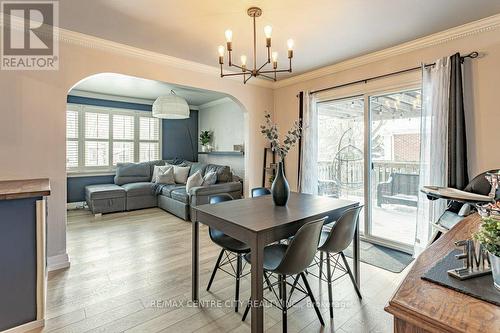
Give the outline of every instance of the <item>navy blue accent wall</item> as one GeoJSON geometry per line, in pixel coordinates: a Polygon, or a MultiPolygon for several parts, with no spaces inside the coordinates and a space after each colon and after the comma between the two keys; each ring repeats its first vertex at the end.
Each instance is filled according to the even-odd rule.
{"type": "MultiPolygon", "coordinates": [[[[176,120],[166,119],[162,119],[162,159],[181,158],[192,161],[197,161],[198,143],[198,110],[191,110],[189,119],[176,120]],[[191,141],[189,138],[189,132],[191,136],[191,141]]],[[[67,202],[76,202],[85,201],[85,186],[96,184],[109,184],[114,182],[113,175],[108,176],[99,176],[75,177],[67,178],[67,202]]],[[[67,102],[77,104],[98,106],[152,112],[152,106],[144,104],[124,102],[84,97],[68,95],[67,102]]]]}
{"type": "Polygon", "coordinates": [[[68,95],[67,98],[67,102],[77,104],[98,106],[107,107],[128,109],[142,111],[152,112],[152,105],[145,104],[124,102],[118,101],[100,99],[68,95]]]}
{"type": "Polygon", "coordinates": [[[165,159],[180,158],[191,161],[197,161],[198,155],[198,110],[190,110],[190,119],[181,119],[177,120],[169,119],[164,119],[162,122],[162,158],[165,159]]]}
{"type": "Polygon", "coordinates": [[[24,199],[0,201],[0,331],[36,320],[36,277],[37,269],[36,236],[36,200],[41,199],[36,197],[24,199]]]}
{"type": "Polygon", "coordinates": [[[85,186],[89,185],[102,184],[114,184],[114,175],[106,175],[102,176],[98,176],[78,177],[67,177],[67,202],[80,202],[85,201],[85,186]]]}

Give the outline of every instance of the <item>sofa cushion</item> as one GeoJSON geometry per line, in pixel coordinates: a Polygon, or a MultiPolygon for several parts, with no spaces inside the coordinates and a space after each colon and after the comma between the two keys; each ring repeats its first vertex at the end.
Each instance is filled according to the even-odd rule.
{"type": "Polygon", "coordinates": [[[151,168],[149,164],[145,163],[117,163],[116,175],[114,179],[115,184],[122,185],[127,183],[140,182],[149,182],[151,177],[151,168]]]}
{"type": "Polygon", "coordinates": [[[127,197],[146,196],[152,196],[152,184],[154,183],[148,182],[138,182],[134,183],[130,183],[122,185],[122,186],[125,190],[127,194],[127,197]]]}
{"type": "Polygon", "coordinates": [[[189,196],[186,191],[186,188],[184,187],[180,188],[178,188],[171,191],[171,198],[174,200],[179,201],[185,203],[189,203],[189,196]]]}
{"type": "Polygon", "coordinates": [[[157,167],[159,168],[157,176],[153,182],[160,184],[175,185],[174,171],[174,167],[170,165],[168,165],[161,167],[157,167]]]}
{"type": "Polygon", "coordinates": [[[212,171],[208,172],[204,175],[202,185],[205,186],[214,185],[217,181],[217,176],[216,172],[212,171]]]}
{"type": "Polygon", "coordinates": [[[166,185],[162,186],[161,195],[165,196],[170,198],[171,197],[171,193],[173,190],[181,188],[185,188],[185,185],[182,185],[176,184],[174,185],[166,185]]]}
{"type": "Polygon", "coordinates": [[[196,163],[192,163],[189,175],[190,177],[198,171],[200,171],[202,177],[203,176],[205,175],[205,170],[207,166],[207,164],[202,162],[194,162],[196,163]]]}
{"type": "Polygon", "coordinates": [[[208,164],[205,170],[205,173],[212,171],[216,172],[217,176],[217,183],[223,183],[227,182],[232,181],[232,175],[229,166],[225,166],[213,164],[208,164]]]}
{"type": "Polygon", "coordinates": [[[154,164],[151,178],[151,182],[156,182],[158,175],[159,171],[162,170],[162,171],[167,170],[165,169],[169,167],[169,165],[155,165],[154,164]]]}
{"type": "Polygon", "coordinates": [[[144,163],[148,165],[149,165],[150,169],[150,175],[152,175],[155,166],[163,166],[167,163],[163,160],[152,160],[154,161],[142,162],[144,163]]]}
{"type": "Polygon", "coordinates": [[[86,194],[86,198],[90,200],[109,199],[120,198],[124,198],[126,194],[125,189],[117,185],[113,184],[100,184],[98,185],[89,185],[85,187],[86,194]]]}
{"type": "Polygon", "coordinates": [[[195,187],[201,186],[203,183],[203,178],[200,171],[198,171],[192,175],[188,177],[186,184],[186,191],[189,192],[190,188],[195,187]]]}
{"type": "Polygon", "coordinates": [[[189,174],[190,166],[182,166],[175,165],[173,166],[174,170],[174,173],[175,183],[180,184],[185,184],[187,180],[189,174]]]}

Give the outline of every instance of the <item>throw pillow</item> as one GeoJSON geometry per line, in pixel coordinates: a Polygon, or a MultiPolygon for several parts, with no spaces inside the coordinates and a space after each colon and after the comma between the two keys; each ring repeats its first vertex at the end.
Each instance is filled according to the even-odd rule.
{"type": "Polygon", "coordinates": [[[155,165],[153,171],[152,175],[151,182],[156,182],[157,180],[158,175],[160,170],[163,172],[170,167],[172,167],[171,165],[165,164],[167,165],[158,166],[160,165],[155,165]]]}
{"type": "Polygon", "coordinates": [[[203,186],[212,185],[216,183],[217,181],[217,173],[213,171],[209,171],[211,172],[207,172],[203,178],[203,182],[202,184],[203,186]]]}
{"type": "Polygon", "coordinates": [[[161,168],[158,170],[158,174],[156,179],[156,183],[161,184],[175,184],[174,169],[174,168],[170,166],[171,167],[165,167],[161,168]]]}
{"type": "Polygon", "coordinates": [[[189,166],[180,166],[174,165],[173,167],[175,182],[179,184],[185,184],[187,180],[189,174],[190,168],[189,166]]]}
{"type": "Polygon", "coordinates": [[[190,189],[194,187],[201,186],[203,182],[203,177],[201,176],[201,172],[198,171],[192,175],[188,177],[186,184],[186,192],[189,193],[190,189]]]}

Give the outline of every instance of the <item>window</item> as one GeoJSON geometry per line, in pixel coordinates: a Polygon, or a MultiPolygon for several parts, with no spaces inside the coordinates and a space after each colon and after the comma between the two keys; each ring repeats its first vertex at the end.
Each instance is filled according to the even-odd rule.
{"type": "Polygon", "coordinates": [[[67,119],[66,121],[67,125],[66,134],[67,138],[66,145],[67,154],[66,155],[66,167],[71,168],[78,167],[79,146],[78,137],[78,111],[67,111],[67,119]]]}
{"type": "Polygon", "coordinates": [[[111,170],[118,163],[146,161],[160,158],[161,141],[160,124],[159,119],[151,117],[151,113],[144,112],[82,105],[69,104],[67,112],[66,166],[69,171],[76,172],[99,171],[111,170]]]}
{"type": "Polygon", "coordinates": [[[159,159],[159,146],[158,142],[159,134],[159,122],[157,118],[140,117],[139,136],[140,140],[139,147],[139,162],[154,160],[159,159]]]}

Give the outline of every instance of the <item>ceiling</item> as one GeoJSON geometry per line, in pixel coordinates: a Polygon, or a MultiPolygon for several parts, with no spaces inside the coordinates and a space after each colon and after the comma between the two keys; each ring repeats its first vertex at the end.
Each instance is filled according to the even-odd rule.
{"type": "Polygon", "coordinates": [[[229,96],[222,93],[200,89],[171,84],[119,74],[111,73],[103,73],[94,75],[84,80],[73,87],[72,92],[76,90],[80,92],[85,92],[131,98],[143,99],[152,102],[160,96],[170,94],[172,89],[179,96],[184,98],[191,106],[199,106],[212,101],[229,96]]]}
{"type": "Polygon", "coordinates": [[[95,0],[91,1],[73,0],[60,1],[60,27],[145,49],[217,67],[217,46],[225,43],[224,32],[227,28],[233,29],[233,45],[235,58],[245,53],[251,62],[252,29],[251,20],[245,12],[249,6],[260,6],[264,12],[257,22],[259,63],[265,60],[265,43],[263,27],[268,24],[273,25],[273,48],[279,52],[282,66],[286,66],[286,40],[292,37],[295,41],[294,75],[395,45],[489,16],[500,13],[500,1],[496,0],[317,0],[313,1],[293,0],[210,0],[95,0]]]}

